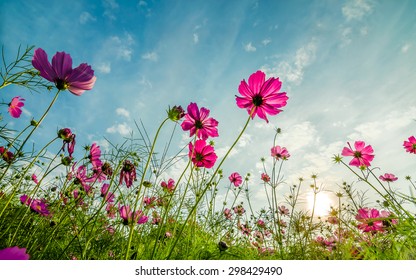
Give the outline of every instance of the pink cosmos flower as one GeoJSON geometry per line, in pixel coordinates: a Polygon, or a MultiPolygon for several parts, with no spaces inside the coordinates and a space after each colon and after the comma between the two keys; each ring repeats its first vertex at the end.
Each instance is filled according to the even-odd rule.
{"type": "Polygon", "coordinates": [[[265,77],[266,77],[265,73],[259,70],[251,75],[248,80],[248,85],[245,80],[241,81],[238,90],[242,96],[236,96],[236,100],[238,108],[245,108],[253,120],[255,115],[262,119],[266,120],[268,123],[267,114],[276,115],[282,111],[280,108],[284,107],[287,103],[288,98],[285,92],[279,92],[282,84],[279,80],[279,78],[269,78],[266,82],[265,77]]]}
{"type": "Polygon", "coordinates": [[[104,198],[106,203],[110,203],[114,202],[115,197],[114,193],[110,192],[109,191],[109,186],[111,186],[107,183],[106,183],[102,185],[101,190],[100,189],[101,194],[100,196],[104,198]]]}
{"type": "Polygon", "coordinates": [[[283,205],[281,206],[279,206],[278,209],[280,214],[283,215],[287,215],[285,216],[289,215],[289,209],[287,208],[283,205]]]}
{"type": "Polygon", "coordinates": [[[55,86],[60,90],[68,90],[75,95],[79,96],[86,90],[91,90],[95,84],[96,78],[92,69],[88,64],[84,63],[73,69],[72,68],[72,57],[64,52],[57,52],[52,59],[52,64],[48,61],[48,57],[46,53],[43,49],[39,48],[35,50],[32,61],[32,65],[39,71],[41,76],[51,82],[55,83],[55,86]]]}
{"type": "Polygon", "coordinates": [[[356,219],[360,222],[362,223],[357,226],[357,227],[365,232],[372,232],[383,231],[383,223],[381,218],[380,213],[377,209],[362,208],[358,210],[356,217],[356,219]]]}
{"type": "Polygon", "coordinates": [[[262,173],[261,176],[261,180],[267,183],[270,182],[270,176],[265,173],[262,173]]]}
{"type": "Polygon", "coordinates": [[[235,187],[239,187],[242,183],[242,177],[239,173],[235,172],[233,173],[228,177],[231,183],[234,184],[235,187]]]}
{"type": "Polygon", "coordinates": [[[197,103],[190,103],[187,108],[187,114],[185,115],[185,119],[182,123],[181,126],[184,131],[190,131],[190,137],[196,134],[199,139],[205,140],[209,137],[217,137],[219,136],[217,128],[219,122],[212,118],[208,118],[210,112],[211,111],[203,107],[199,110],[197,103]]]}
{"type": "Polygon", "coordinates": [[[23,205],[29,206],[32,211],[37,213],[43,216],[48,216],[51,214],[50,213],[48,209],[48,205],[46,204],[44,199],[32,199],[25,194],[19,197],[20,201],[23,205]]]}
{"type": "Polygon", "coordinates": [[[86,192],[88,192],[91,188],[88,183],[89,183],[95,180],[94,178],[89,178],[87,175],[87,169],[85,165],[82,165],[77,168],[77,170],[75,170],[76,166],[76,163],[74,163],[72,167],[72,172],[67,175],[67,179],[71,181],[73,177],[75,177],[74,182],[74,184],[79,184],[83,187],[86,192]]]}
{"type": "Polygon", "coordinates": [[[408,139],[408,141],[404,141],[403,145],[406,151],[410,153],[416,154],[416,138],[414,136],[410,136],[408,139]]]}
{"type": "Polygon", "coordinates": [[[342,155],[345,156],[353,156],[353,158],[350,162],[349,165],[353,166],[362,167],[367,167],[371,165],[370,162],[374,159],[374,154],[373,156],[374,151],[371,145],[365,146],[365,142],[361,141],[355,141],[354,145],[355,149],[356,150],[353,150],[349,142],[347,142],[349,147],[344,147],[342,151],[342,155]]]}
{"type": "Polygon", "coordinates": [[[380,174],[379,179],[386,182],[392,182],[398,180],[398,179],[394,174],[388,173],[383,174],[385,175],[381,175],[380,174]]]}
{"type": "Polygon", "coordinates": [[[241,205],[237,205],[237,206],[233,208],[234,213],[240,216],[244,214],[245,212],[245,210],[243,206],[241,205]]]}
{"type": "Polygon", "coordinates": [[[226,219],[231,220],[232,214],[230,209],[229,208],[225,208],[227,209],[224,209],[223,213],[226,219]]]}
{"type": "Polygon", "coordinates": [[[175,181],[171,178],[170,178],[167,183],[164,181],[161,182],[161,186],[162,188],[170,193],[172,193],[174,191],[175,187],[175,181]]]}
{"type": "Polygon", "coordinates": [[[134,220],[136,222],[134,223],[142,224],[147,222],[148,221],[148,217],[144,215],[144,213],[140,210],[136,211],[134,215],[132,212],[129,206],[122,206],[119,208],[119,212],[120,216],[123,220],[123,224],[126,225],[127,225],[134,220]]]}
{"type": "Polygon", "coordinates": [[[36,175],[34,174],[32,174],[31,177],[32,181],[36,184],[38,184],[39,183],[36,175]]]}
{"type": "Polygon", "coordinates": [[[5,162],[10,163],[12,162],[14,158],[14,154],[2,146],[0,148],[0,155],[5,162]]]}
{"type": "Polygon", "coordinates": [[[195,142],[195,146],[191,143],[189,143],[189,156],[196,167],[202,167],[209,168],[213,167],[218,157],[215,153],[214,149],[211,145],[207,145],[205,141],[206,140],[198,140],[195,142]]]}
{"type": "Polygon", "coordinates": [[[50,215],[50,211],[48,210],[48,206],[42,198],[42,200],[38,199],[33,199],[30,205],[31,210],[43,216],[48,216],[50,215]]]}
{"type": "Polygon", "coordinates": [[[90,155],[87,157],[90,159],[92,166],[93,164],[94,169],[101,168],[102,164],[101,159],[100,161],[101,153],[100,146],[99,146],[95,143],[94,142],[90,148],[90,155]]]}
{"type": "Polygon", "coordinates": [[[259,219],[256,223],[259,228],[263,228],[263,230],[266,226],[265,222],[261,219],[259,219]]]}
{"type": "Polygon", "coordinates": [[[287,160],[290,156],[290,155],[285,147],[276,146],[271,148],[271,156],[277,160],[283,159],[281,160],[287,160]]]}
{"type": "Polygon", "coordinates": [[[0,250],[0,260],[27,260],[31,257],[26,253],[26,248],[20,248],[16,246],[14,247],[10,247],[0,250]]]}
{"type": "Polygon", "coordinates": [[[26,100],[20,97],[21,96],[17,96],[12,99],[12,100],[8,105],[8,111],[10,115],[14,118],[19,118],[22,112],[21,108],[24,106],[23,100],[24,101],[26,100]]]}
{"type": "Polygon", "coordinates": [[[128,188],[132,186],[134,180],[135,182],[136,178],[136,171],[135,167],[129,160],[125,160],[123,164],[123,166],[121,170],[120,175],[119,185],[121,185],[123,182],[124,181],[127,187],[128,188]]]}

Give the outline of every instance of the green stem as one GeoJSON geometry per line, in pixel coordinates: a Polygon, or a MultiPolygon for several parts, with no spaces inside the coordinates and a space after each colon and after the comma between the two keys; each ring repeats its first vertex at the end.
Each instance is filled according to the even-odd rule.
{"type": "MultiPolygon", "coordinates": [[[[143,186],[143,182],[144,182],[147,171],[148,168],[153,154],[156,142],[156,141],[163,126],[169,119],[169,117],[165,119],[164,119],[162,123],[160,125],[157,131],[153,141],[145,167],[143,171],[142,176],[140,183],[139,188],[136,195],[135,204],[134,202],[133,217],[137,207],[137,206],[140,196],[141,190],[143,186]]],[[[135,222],[133,221],[130,226],[129,238],[128,239],[126,251],[125,256],[125,260],[129,260],[129,253],[134,231],[135,222]]]]}
{"type": "Polygon", "coordinates": [[[196,209],[208,188],[210,188],[211,184],[221,167],[232,150],[238,142],[241,137],[248,126],[249,123],[251,118],[251,113],[245,124],[242,130],[236,139],[223,158],[215,170],[209,181],[204,189],[202,194],[199,197],[192,208],[181,228],[172,246],[171,247],[167,257],[167,259],[169,259],[181,235],[192,214],[196,209]]]}

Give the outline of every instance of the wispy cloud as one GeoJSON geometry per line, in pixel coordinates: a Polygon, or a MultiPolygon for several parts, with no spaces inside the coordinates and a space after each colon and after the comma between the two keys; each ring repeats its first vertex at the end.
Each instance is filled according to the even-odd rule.
{"type": "Polygon", "coordinates": [[[363,0],[351,0],[346,2],[346,3],[342,8],[342,12],[347,21],[356,20],[361,20],[363,17],[372,12],[373,8],[369,1],[363,0]]]}
{"type": "Polygon", "coordinates": [[[194,44],[197,44],[199,41],[199,37],[198,33],[194,33],[193,36],[193,40],[194,44]]]}
{"type": "Polygon", "coordinates": [[[303,78],[305,68],[311,64],[314,60],[316,55],[317,47],[316,39],[312,39],[309,43],[302,47],[297,50],[293,58],[289,59],[290,60],[280,62],[276,65],[272,66],[268,65],[264,65],[262,68],[268,75],[282,78],[284,80],[296,84],[300,84],[303,78]]]}
{"type": "Polygon", "coordinates": [[[114,12],[119,8],[119,4],[114,0],[103,0],[104,12],[104,16],[108,17],[109,19],[114,20],[116,19],[115,13],[114,12]]]}
{"type": "Polygon", "coordinates": [[[252,42],[247,43],[249,44],[244,45],[244,50],[247,52],[254,52],[256,51],[256,47],[254,46],[253,46],[252,42]]]}
{"type": "Polygon", "coordinates": [[[401,49],[402,54],[403,53],[407,53],[411,47],[412,46],[408,43],[407,43],[403,45],[401,49]]]}
{"type": "Polygon", "coordinates": [[[98,19],[92,15],[88,12],[85,11],[80,14],[79,20],[81,24],[85,24],[89,22],[94,22],[98,19]]]}
{"type": "Polygon", "coordinates": [[[154,62],[158,61],[158,55],[157,53],[153,51],[154,52],[149,52],[142,55],[142,58],[146,60],[154,61],[154,62]]]}
{"type": "Polygon", "coordinates": [[[266,46],[271,43],[271,39],[267,38],[268,39],[264,39],[262,42],[263,45],[266,46]]]}
{"type": "Polygon", "coordinates": [[[96,68],[100,73],[107,74],[111,72],[111,63],[109,62],[102,62],[98,64],[96,68]]]}

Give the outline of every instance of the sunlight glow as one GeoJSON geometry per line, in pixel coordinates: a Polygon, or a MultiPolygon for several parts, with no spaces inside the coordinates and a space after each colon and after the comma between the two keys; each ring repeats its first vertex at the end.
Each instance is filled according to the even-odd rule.
{"type": "MultiPolygon", "coordinates": [[[[315,207],[314,212],[314,217],[318,217],[318,216],[322,217],[328,215],[329,213],[332,202],[330,198],[327,194],[321,192],[316,195],[315,207]]],[[[309,193],[307,199],[308,204],[308,208],[311,214],[314,206],[314,197],[313,193],[309,193]]]]}

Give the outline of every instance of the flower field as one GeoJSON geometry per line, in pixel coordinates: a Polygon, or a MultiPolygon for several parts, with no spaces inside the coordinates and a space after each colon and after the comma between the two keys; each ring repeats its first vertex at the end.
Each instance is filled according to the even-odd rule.
{"type": "MultiPolygon", "coordinates": [[[[303,177],[294,183],[285,181],[283,165],[291,159],[290,149],[279,145],[279,128],[270,147],[271,169],[265,166],[260,178],[262,185],[256,192],[264,192],[267,198],[267,206],[257,211],[251,202],[251,174],[223,173],[223,166],[253,120],[269,123],[269,118],[278,118],[291,103],[288,94],[282,90],[283,81],[276,77],[267,77],[260,69],[242,80],[236,90],[235,105],[247,112],[247,119],[242,121],[242,129],[223,156],[218,156],[214,140],[220,142],[219,123],[214,112],[193,102],[168,107],[165,118],[157,129],[155,135],[148,135],[144,129],[139,129],[140,138],[112,145],[110,150],[104,150],[95,142],[82,147],[73,128],[59,127],[46,145],[40,147],[32,142],[35,131],[41,131],[43,121],[54,104],[62,94],[72,94],[74,98],[80,98],[101,81],[89,64],[83,63],[74,68],[70,54],[58,52],[49,60],[47,53],[41,48],[19,49],[15,61],[2,61],[0,87],[3,101],[1,114],[8,114],[18,122],[24,108],[36,104],[27,104],[24,96],[9,97],[6,90],[10,87],[23,87],[29,94],[49,92],[53,97],[41,116],[35,116],[22,130],[14,131],[2,118],[0,129],[0,260],[22,259],[41,260],[222,260],[230,259],[261,260],[311,260],[416,259],[415,184],[411,177],[381,172],[378,167],[372,165],[376,152],[370,144],[358,138],[353,142],[345,142],[345,147],[333,159],[335,165],[350,172],[354,182],[343,182],[336,194],[338,201],[328,211],[328,215],[320,216],[315,213],[320,189],[316,175],[312,175],[313,184],[307,186],[303,177]],[[172,125],[188,139],[185,148],[176,152],[161,135],[162,130],[169,130],[172,125]],[[313,190],[312,209],[299,207],[299,196],[308,190],[313,190]],[[171,178],[168,174],[182,159],[187,163],[177,177],[171,178]],[[356,190],[356,183],[377,194],[376,199],[356,190]],[[408,185],[409,192],[396,191],[395,183],[408,185]],[[227,187],[225,196],[219,196],[219,188],[227,187]],[[281,195],[281,188],[286,188],[287,195],[281,195]],[[161,151],[159,143],[166,146],[161,151]]],[[[416,155],[416,138],[409,133],[409,137],[403,140],[403,153],[408,153],[410,162],[416,155]]]]}

